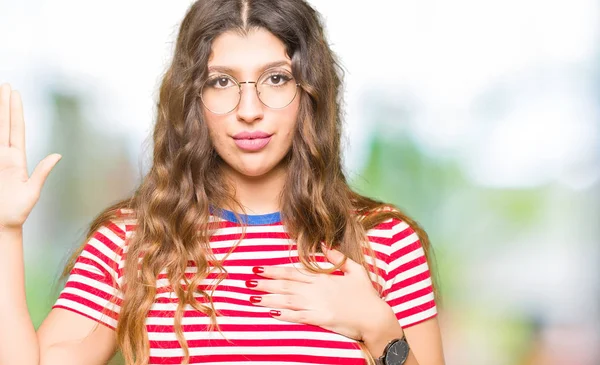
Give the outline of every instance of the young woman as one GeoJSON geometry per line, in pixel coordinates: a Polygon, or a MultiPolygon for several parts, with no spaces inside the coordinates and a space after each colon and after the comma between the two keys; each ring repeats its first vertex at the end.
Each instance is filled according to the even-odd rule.
{"type": "Polygon", "coordinates": [[[425,233],[398,209],[352,192],[344,178],[340,154],[341,114],[341,72],[326,42],[318,14],[303,0],[199,0],[191,6],[181,25],[172,62],[161,85],[154,139],[153,165],[133,196],[107,209],[92,223],[88,238],[66,268],[68,280],[55,306],[36,333],[31,323],[24,295],[22,226],[37,201],[44,181],[61,156],[52,154],[41,162],[29,178],[26,165],[23,111],[20,96],[6,84],[0,88],[0,279],[4,297],[0,304],[0,365],[105,364],[118,348],[128,364],[358,364],[371,363],[437,365],[444,363],[425,233]],[[406,342],[411,349],[407,361],[399,352],[407,350],[406,342]]]}

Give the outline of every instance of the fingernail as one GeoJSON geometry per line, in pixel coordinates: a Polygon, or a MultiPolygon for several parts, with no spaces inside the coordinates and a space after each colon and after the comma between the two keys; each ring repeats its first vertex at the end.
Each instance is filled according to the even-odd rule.
{"type": "Polygon", "coordinates": [[[255,274],[259,274],[264,273],[264,267],[253,267],[252,270],[255,274]]]}
{"type": "Polygon", "coordinates": [[[252,304],[260,303],[262,298],[259,296],[250,296],[250,298],[249,299],[252,304]]]}
{"type": "Polygon", "coordinates": [[[270,314],[273,316],[280,316],[281,314],[281,312],[277,310],[270,310],[270,314]]]}
{"type": "Polygon", "coordinates": [[[258,282],[254,280],[249,280],[245,282],[245,285],[249,288],[253,288],[257,286],[258,284],[258,282]]]}

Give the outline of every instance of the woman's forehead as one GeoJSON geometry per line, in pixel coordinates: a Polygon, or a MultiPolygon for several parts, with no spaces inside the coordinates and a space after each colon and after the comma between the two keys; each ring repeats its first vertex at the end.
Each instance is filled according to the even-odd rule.
{"type": "Polygon", "coordinates": [[[291,70],[291,61],[286,52],[286,48],[283,42],[270,32],[262,28],[251,30],[246,36],[233,31],[229,31],[220,35],[213,41],[211,54],[208,61],[208,66],[209,70],[225,72],[227,71],[237,73],[241,75],[248,74],[253,74],[263,71],[267,66],[277,65],[291,70]]]}

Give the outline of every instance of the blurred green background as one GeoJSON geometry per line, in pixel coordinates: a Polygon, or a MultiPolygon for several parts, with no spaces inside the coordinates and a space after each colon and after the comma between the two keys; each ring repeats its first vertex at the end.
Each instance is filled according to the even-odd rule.
{"type": "MultiPolygon", "coordinates": [[[[359,192],[394,203],[414,217],[431,236],[442,298],[438,298],[447,365],[507,365],[600,364],[600,285],[599,281],[600,103],[599,3],[595,1],[504,1],[410,2],[372,1],[369,7],[354,1],[312,0],[326,21],[330,42],[346,70],[346,126],[344,155],[349,179],[359,192]]],[[[152,147],[146,142],[154,121],[157,86],[170,58],[178,24],[191,1],[89,2],[30,0],[0,3],[0,78],[22,92],[25,108],[30,171],[47,153],[60,152],[64,157],[49,178],[40,200],[25,226],[27,293],[33,321],[39,326],[60,291],[59,273],[71,251],[80,244],[93,217],[109,204],[130,194],[147,168],[152,147]]]]}

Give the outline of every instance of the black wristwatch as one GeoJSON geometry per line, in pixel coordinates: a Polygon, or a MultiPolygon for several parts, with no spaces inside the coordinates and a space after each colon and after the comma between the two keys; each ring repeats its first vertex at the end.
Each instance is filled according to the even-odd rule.
{"type": "Polygon", "coordinates": [[[409,346],[404,335],[401,339],[395,339],[388,343],[384,350],[383,354],[377,359],[374,360],[377,365],[403,365],[406,361],[408,356],[409,350],[409,346]]]}

